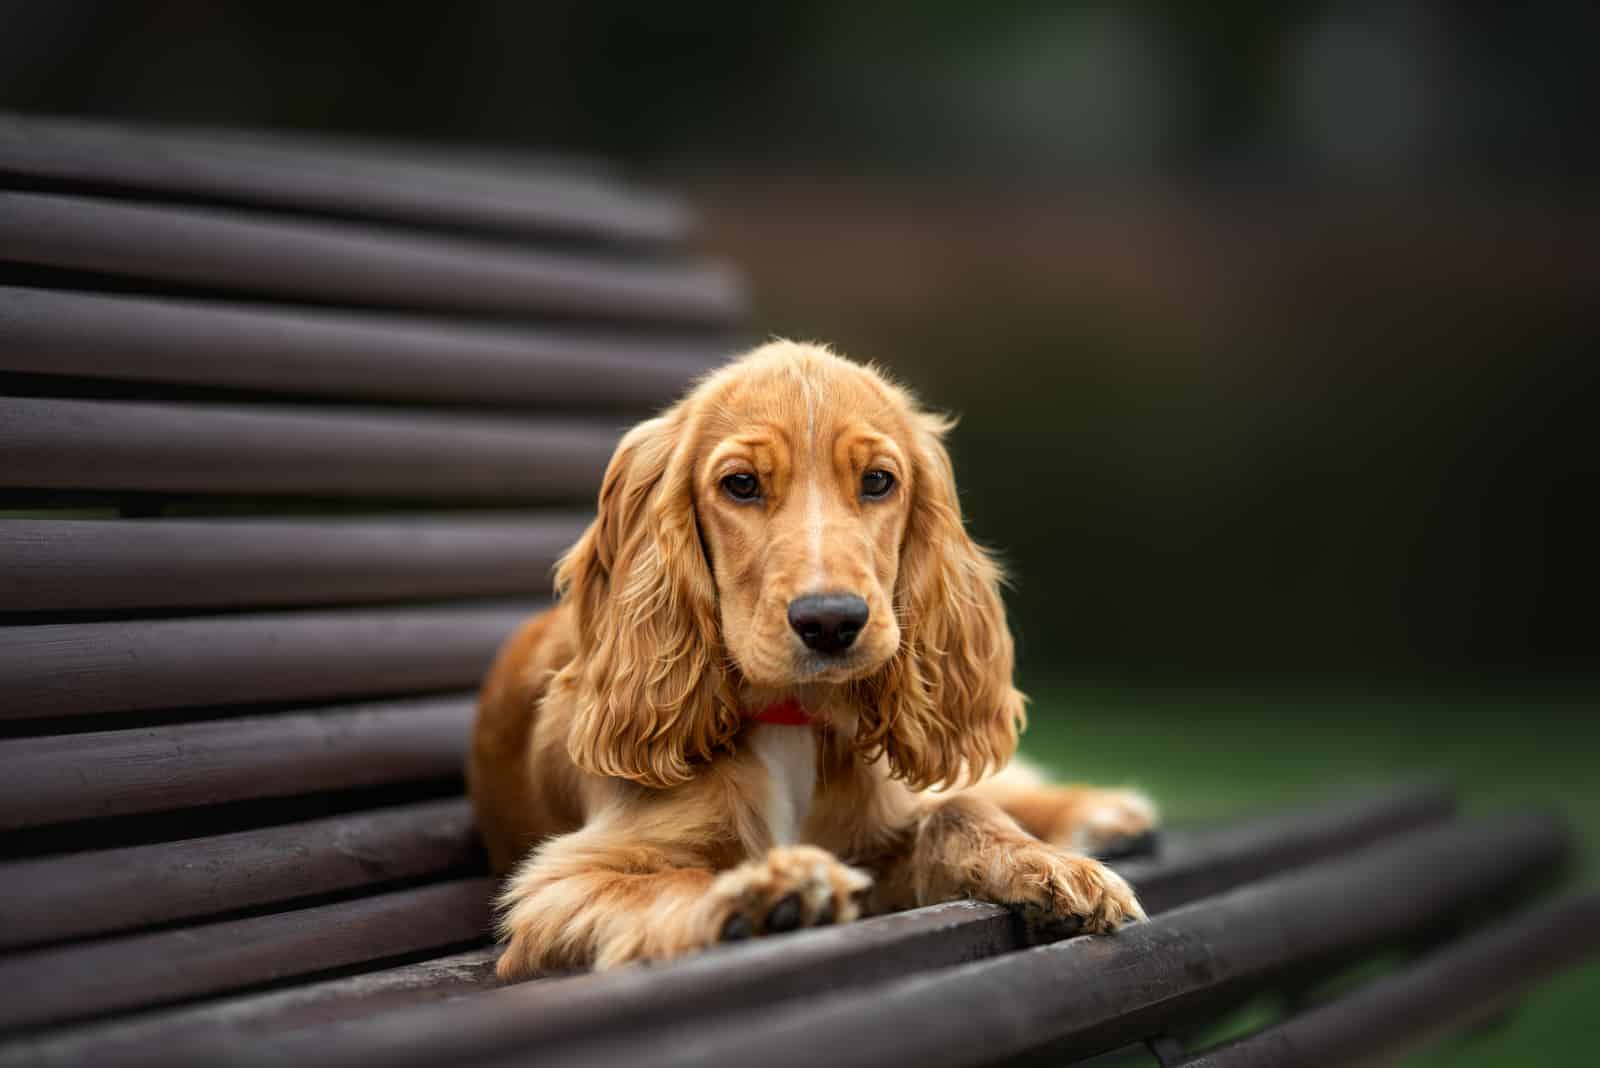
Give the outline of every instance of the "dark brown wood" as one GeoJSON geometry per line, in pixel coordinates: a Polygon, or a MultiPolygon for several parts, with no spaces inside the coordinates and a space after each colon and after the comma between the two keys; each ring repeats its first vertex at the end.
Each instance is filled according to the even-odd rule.
{"type": "Polygon", "coordinates": [[[1451,790],[1437,784],[1420,784],[1366,793],[1192,833],[1166,837],[1157,856],[1116,862],[1115,867],[1135,888],[1147,910],[1153,914],[1300,865],[1349,852],[1396,834],[1441,823],[1453,815],[1456,807],[1451,790]]]}
{"type": "Polygon", "coordinates": [[[581,513],[503,516],[400,515],[381,519],[55,520],[0,520],[0,603],[6,612],[73,612],[142,609],[229,608],[549,594],[554,561],[579,537],[589,517],[581,513]]]}
{"type": "MultiPolygon", "coordinates": [[[[1600,951],[1600,895],[1592,892],[1516,917],[1369,983],[1344,997],[1309,1009],[1259,1033],[1180,1062],[1182,1068],[1274,1068],[1285,1065],[1308,1067],[1388,1062],[1453,1029],[1466,1026],[1510,1005],[1533,985],[1557,971],[1594,958],[1600,951]]],[[[1588,1035],[1571,1035],[1575,1049],[1590,1040],[1588,1035]]]]}
{"type": "MultiPolygon", "coordinates": [[[[1571,835],[1547,817],[1531,816],[1451,825],[1404,836],[1353,855],[1312,865],[1180,908],[1112,936],[1079,938],[878,985],[869,996],[846,992],[789,1002],[761,1013],[685,1021],[676,1026],[630,1034],[592,1028],[588,1041],[540,1051],[540,1068],[627,1064],[632,1066],[759,1064],[767,1068],[915,1064],[922,1068],[963,1068],[1030,1054],[1044,1063],[1059,1063],[1137,1042],[1227,995],[1264,987],[1289,970],[1348,957],[1394,940],[1417,937],[1475,908],[1499,903],[1571,853],[1571,835]]],[[[369,1046],[360,1056],[397,1064],[427,1061],[426,1048],[391,1057],[369,1046]]],[[[519,1062],[517,1035],[507,1034],[502,1057],[483,1059],[483,1065],[519,1062]]],[[[306,1055],[286,1036],[278,1050],[288,1060],[306,1055]]]]}
{"type": "Polygon", "coordinates": [[[260,613],[250,615],[8,627],[0,647],[0,719],[102,715],[121,711],[365,697],[467,688],[477,684],[502,641],[540,605],[492,603],[416,607],[260,613]]]}
{"type": "Polygon", "coordinates": [[[369,142],[274,137],[256,132],[108,125],[81,121],[0,115],[0,175],[78,186],[117,189],[370,218],[481,228],[496,233],[554,234],[611,240],[656,242],[683,239],[690,226],[686,211],[674,200],[620,183],[592,165],[541,158],[507,159],[496,165],[457,153],[369,142]]]}
{"type": "Polygon", "coordinates": [[[471,878],[281,913],[0,957],[0,988],[9,992],[0,1002],[0,1031],[60,1023],[176,1002],[337,968],[474,942],[487,935],[492,880],[471,878]]]}
{"type": "Polygon", "coordinates": [[[452,798],[201,838],[0,863],[0,949],[9,950],[91,935],[102,935],[360,887],[466,869],[480,857],[470,807],[464,798],[452,798]]]}
{"type": "Polygon", "coordinates": [[[725,337],[678,338],[615,331],[500,327],[382,315],[253,306],[0,286],[0,371],[262,390],[284,393],[569,410],[576,408],[652,408],[675,398],[690,378],[723,359],[735,346],[725,337]]]}
{"type": "MultiPolygon", "coordinates": [[[[716,949],[682,961],[645,970],[622,970],[511,987],[437,1012],[420,1009],[350,1022],[335,1035],[304,1036],[306,1056],[314,1043],[318,1059],[356,1064],[411,1056],[434,1063],[459,1063],[512,1047],[548,1051],[591,1037],[600,1019],[609,1034],[638,1033],[726,1014],[756,1021],[785,999],[809,999],[1023,949],[1023,936],[1006,909],[985,903],[960,902],[865,920],[845,927],[815,930],[716,949]]],[[[1194,877],[1194,856],[1204,852],[1206,833],[1176,848],[1170,883],[1161,860],[1142,864],[1143,880],[1161,887],[1167,905],[1181,902],[1185,893],[1233,886],[1268,867],[1264,857],[1289,856],[1296,862],[1327,856],[1445,820],[1452,809],[1448,793],[1437,787],[1404,788],[1356,801],[1342,800],[1252,823],[1250,835],[1235,834],[1229,860],[1241,878],[1227,884],[1224,864],[1210,867],[1205,881],[1194,877]],[[1362,828],[1362,835],[1334,831],[1340,818],[1362,828]]],[[[224,1047],[230,1039],[190,1034],[194,1060],[229,1060],[248,1051],[224,1047]]]]}
{"type": "Polygon", "coordinates": [[[0,741],[0,830],[259,799],[449,777],[461,773],[475,698],[467,695],[419,698],[186,724],[0,741]]]}
{"type": "Polygon", "coordinates": [[[616,255],[548,251],[487,241],[411,233],[349,223],[313,222],[215,209],[142,205],[81,196],[0,192],[0,259],[20,264],[103,273],[152,282],[369,307],[729,325],[742,314],[743,296],[735,276],[721,266],[704,261],[639,259],[616,255]]]}
{"type": "Polygon", "coordinates": [[[13,398],[0,398],[0,487],[211,493],[534,501],[590,499],[627,419],[508,418],[293,407],[13,398]]]}
{"type": "Polygon", "coordinates": [[[247,1051],[261,1034],[335,1024],[357,1015],[461,998],[497,986],[493,972],[496,950],[486,947],[425,961],[263,993],[244,995],[98,1023],[86,1023],[8,1044],[0,1040],[0,1065],[34,1068],[62,1065],[145,1063],[161,1058],[163,1049],[193,1045],[201,1038],[213,1049],[224,1042],[247,1051]]]}

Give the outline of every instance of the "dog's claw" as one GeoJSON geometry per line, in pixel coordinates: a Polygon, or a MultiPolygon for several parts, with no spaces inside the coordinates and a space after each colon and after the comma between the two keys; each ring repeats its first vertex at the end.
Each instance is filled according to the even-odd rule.
{"type": "Polygon", "coordinates": [[[771,932],[786,932],[799,928],[802,917],[802,907],[799,893],[790,893],[778,901],[767,916],[766,929],[771,932]]]}
{"type": "Polygon", "coordinates": [[[750,938],[753,933],[749,921],[743,914],[735,913],[724,924],[720,936],[721,941],[727,942],[740,941],[750,938]]]}

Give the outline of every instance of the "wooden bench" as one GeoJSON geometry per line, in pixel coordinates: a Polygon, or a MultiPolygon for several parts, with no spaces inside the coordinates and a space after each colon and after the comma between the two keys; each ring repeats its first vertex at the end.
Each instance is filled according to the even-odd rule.
{"type": "Polygon", "coordinates": [[[1170,832],[1157,855],[1121,863],[1156,917],[1117,936],[1030,947],[1003,908],[964,902],[716,950],[680,963],[496,988],[487,936],[490,889],[459,780],[475,685],[500,639],[547,595],[551,561],[576,535],[613,443],[624,428],[737,346],[744,305],[736,276],[690,252],[683,207],[584,164],[444,161],[424,152],[140,130],[0,118],[0,991],[0,1064],[137,1063],[974,1064],[1081,1057],[1148,1040],[1164,1063],[1263,1064],[1372,1054],[1492,1011],[1534,979],[1596,949],[1600,903],[1592,894],[1511,917],[1523,890],[1571,851],[1566,829],[1543,816],[1461,821],[1439,788],[1386,791],[1219,829],[1170,832]],[[1190,1028],[1262,990],[1289,991],[1302,1011],[1238,1044],[1183,1060],[1190,1028]],[[1343,964],[1394,947],[1425,950],[1415,963],[1336,1000],[1315,1001],[1315,984],[1343,964]]]}

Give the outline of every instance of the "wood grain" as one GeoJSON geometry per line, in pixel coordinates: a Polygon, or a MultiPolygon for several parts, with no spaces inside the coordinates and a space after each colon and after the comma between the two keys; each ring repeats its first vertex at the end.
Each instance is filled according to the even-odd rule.
{"type": "Polygon", "coordinates": [[[207,837],[0,864],[0,949],[9,950],[91,935],[101,935],[466,868],[479,858],[470,807],[464,798],[451,798],[207,837]]]}
{"type": "Polygon", "coordinates": [[[0,957],[0,988],[9,992],[0,1002],[0,1029],[34,1027],[176,1002],[416,952],[470,944],[487,936],[492,880],[471,878],[281,913],[0,957]]]}
{"type": "Polygon", "coordinates": [[[194,130],[0,115],[0,174],[71,187],[105,188],[404,222],[481,228],[489,231],[650,243],[683,239],[691,228],[687,210],[673,198],[622,183],[592,163],[535,156],[490,163],[462,152],[444,153],[363,141],[305,137],[289,138],[235,130],[194,130]]]}
{"type": "Polygon", "coordinates": [[[570,502],[590,498],[629,419],[553,417],[510,418],[275,405],[269,406],[2,397],[0,401],[0,487],[274,495],[570,502]]]}
{"type": "Polygon", "coordinates": [[[579,537],[589,518],[583,512],[479,516],[397,515],[379,519],[53,520],[0,520],[0,603],[8,613],[254,607],[549,594],[554,561],[579,537]]]}
{"type": "Polygon", "coordinates": [[[416,607],[258,613],[247,615],[8,627],[0,647],[0,719],[102,715],[124,711],[368,697],[470,688],[479,682],[500,644],[540,604],[494,602],[416,607]]]}
{"type": "Polygon", "coordinates": [[[640,410],[660,406],[677,395],[689,380],[734,351],[733,339],[721,333],[672,334],[605,327],[507,326],[390,315],[0,286],[0,371],[261,390],[274,393],[561,410],[584,408],[640,410]]]}
{"type": "Polygon", "coordinates": [[[0,830],[259,799],[452,777],[461,773],[475,701],[470,694],[417,698],[186,724],[0,741],[0,830]]]}
{"type": "Polygon", "coordinates": [[[484,240],[423,234],[344,222],[312,221],[218,209],[139,204],[94,197],[0,191],[0,258],[13,263],[113,275],[152,283],[364,307],[728,326],[742,314],[744,297],[735,275],[720,265],[703,261],[555,251],[484,240]]]}

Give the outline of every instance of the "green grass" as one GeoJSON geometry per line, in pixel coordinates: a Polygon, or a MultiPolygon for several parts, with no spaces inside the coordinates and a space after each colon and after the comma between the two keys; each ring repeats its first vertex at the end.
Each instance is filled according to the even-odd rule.
{"type": "MultiPolygon", "coordinates": [[[[1558,811],[1571,822],[1581,843],[1571,882],[1590,886],[1600,881],[1600,702],[1596,694],[1399,696],[1372,693],[1240,692],[1097,688],[1036,684],[1022,751],[1063,779],[1141,786],[1158,800],[1172,823],[1204,823],[1397,781],[1429,779],[1452,783],[1468,813],[1535,807],[1558,811]]],[[[1501,1026],[1445,1041],[1403,1062],[1413,1066],[1581,1065],[1595,1063],[1586,1041],[1600,1006],[1600,963],[1593,963],[1544,984],[1501,1026]]],[[[1237,1034],[1238,1021],[1222,1021],[1220,1027],[1237,1034]]]]}

